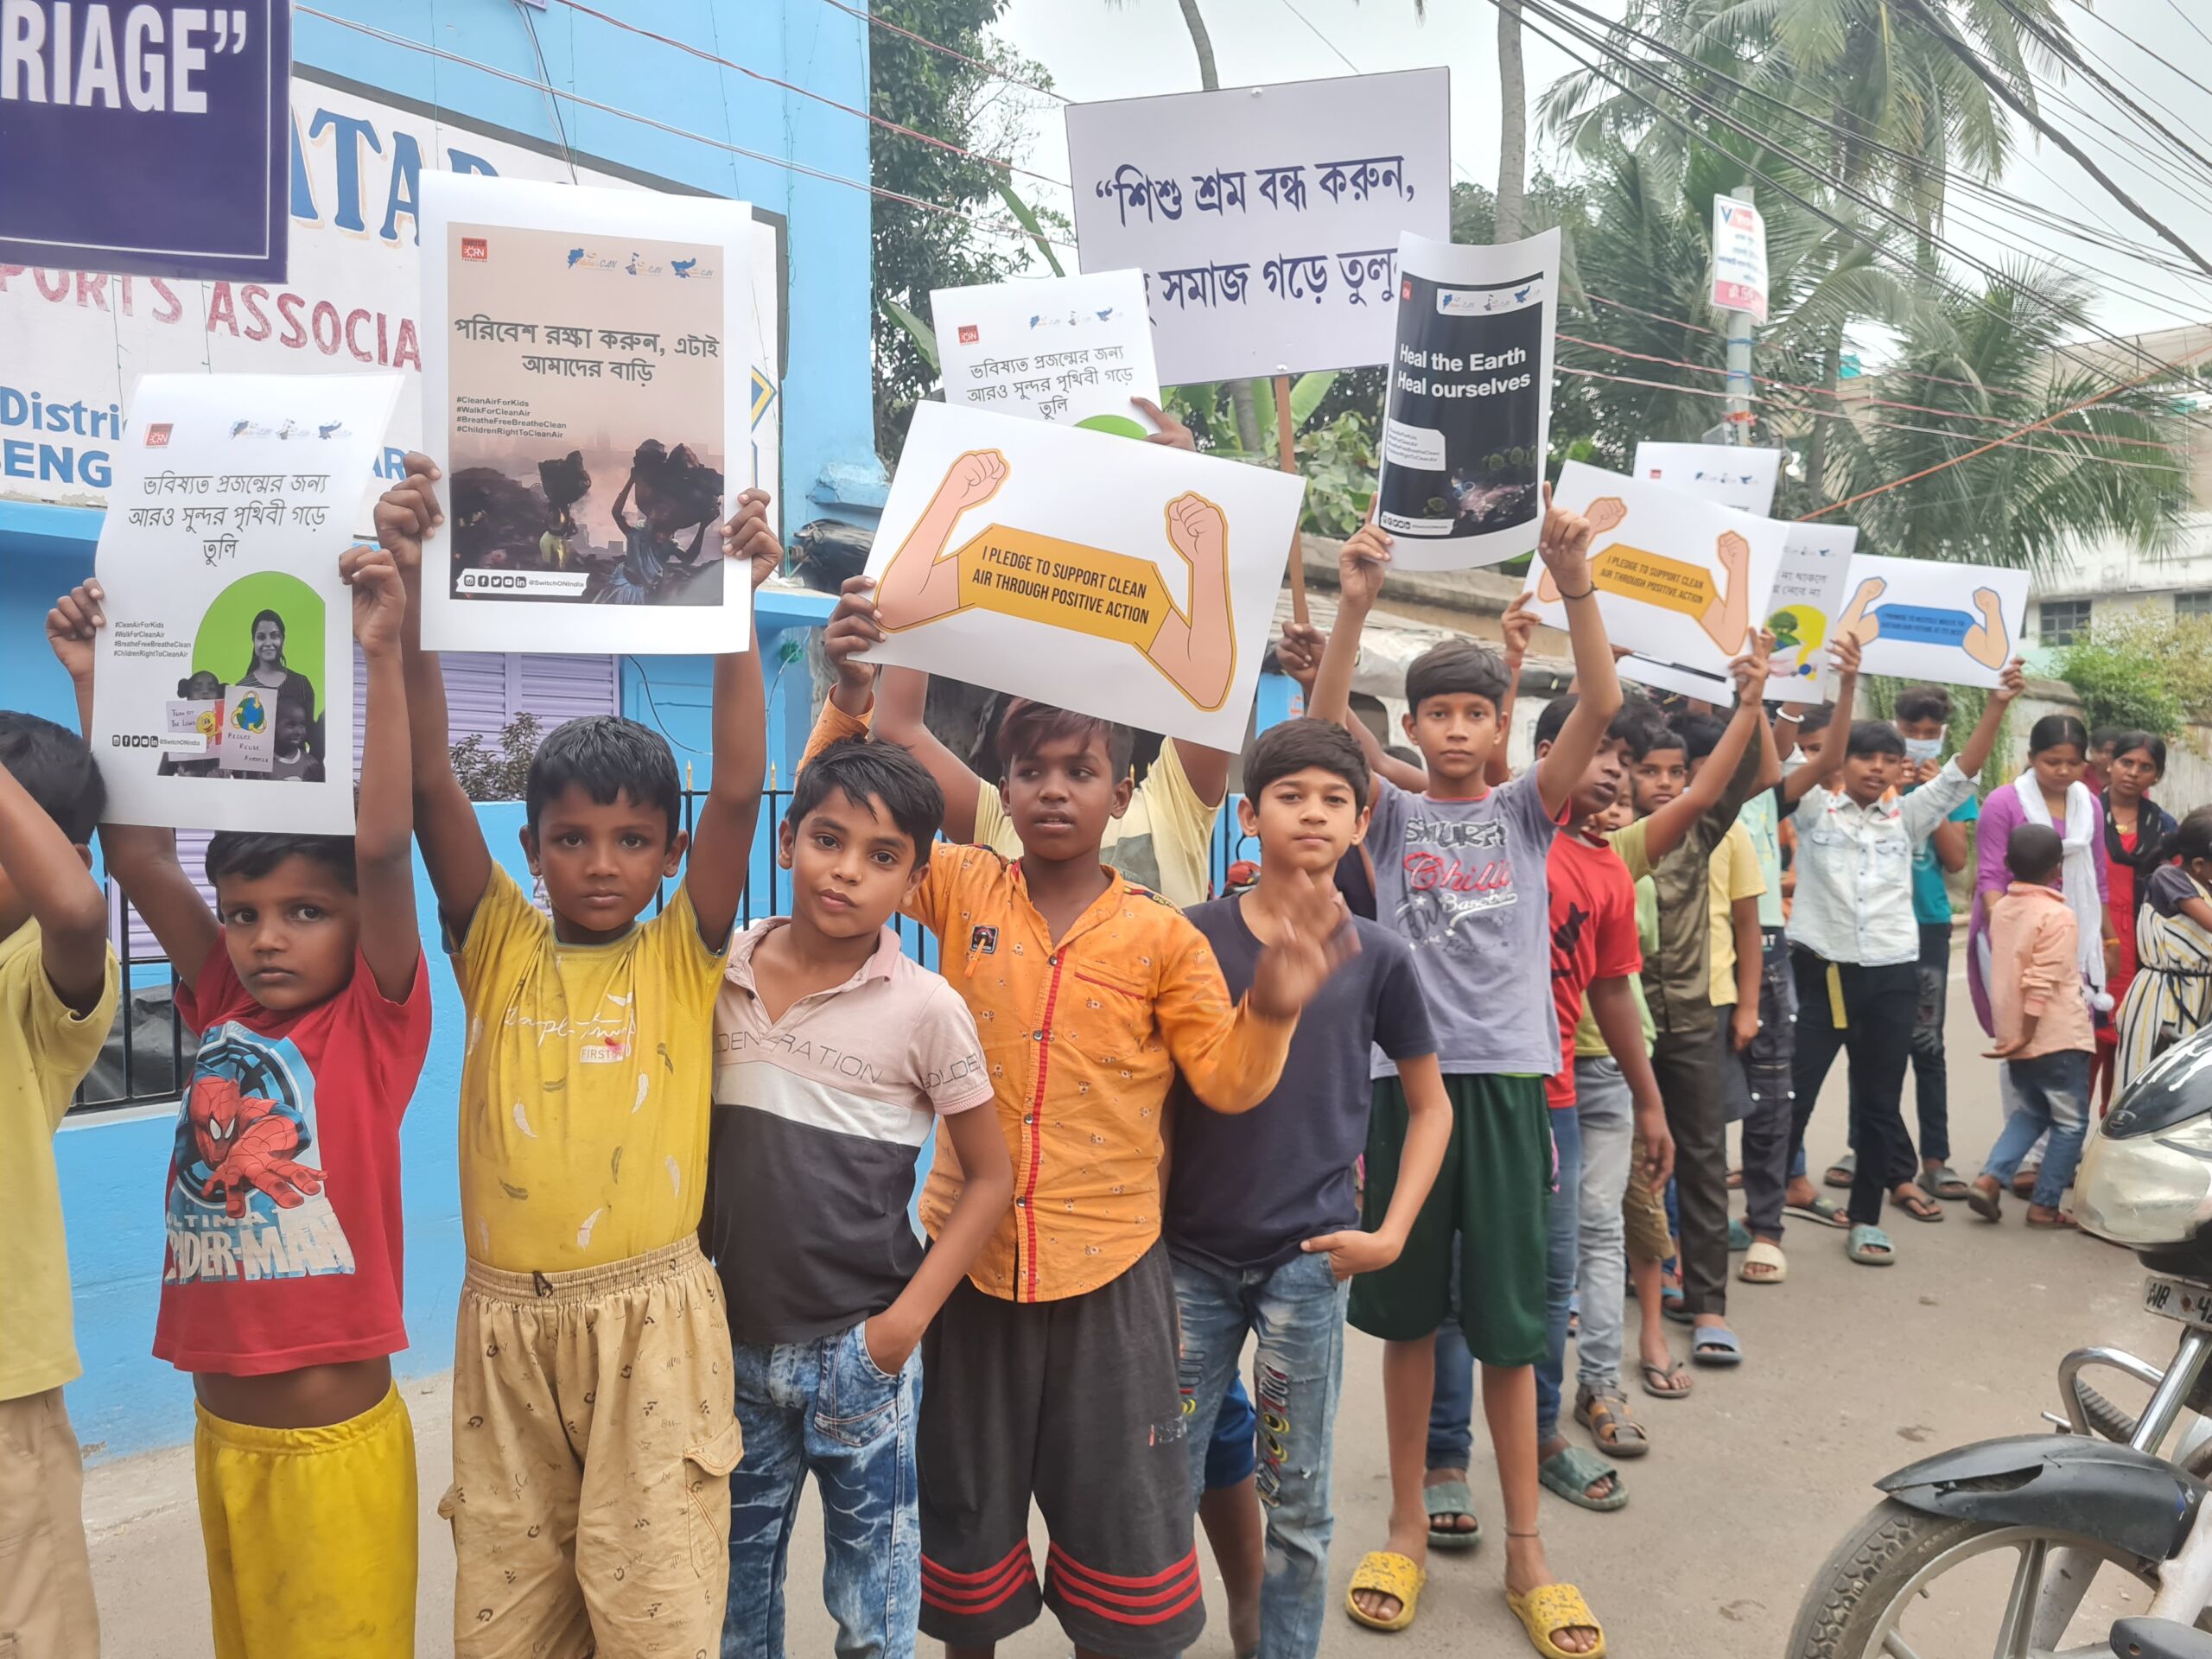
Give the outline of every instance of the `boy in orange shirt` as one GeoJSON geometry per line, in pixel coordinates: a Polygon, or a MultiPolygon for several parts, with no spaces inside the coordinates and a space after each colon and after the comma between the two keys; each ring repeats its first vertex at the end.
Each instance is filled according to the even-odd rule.
{"type": "MultiPolygon", "coordinates": [[[[1219,1111],[1249,1110],[1274,1089],[1300,1011],[1350,946],[1334,893],[1312,889],[1259,961],[1251,994],[1233,1005],[1210,946],[1181,912],[1100,863],[1101,840],[1130,795],[1128,728],[1046,704],[1015,702],[1000,728],[1001,793],[1024,847],[1017,861],[983,847],[940,846],[903,910],[938,934],[942,971],[974,1012],[1016,1179],[1014,1203],[924,1338],[925,1389],[918,1446],[922,1523],[922,1630],[960,1654],[987,1654],[1051,1605],[1078,1652],[1141,1659],[1183,1652],[1205,1628],[1178,1362],[1173,1281],[1161,1236],[1160,1171],[1165,1103],[1178,1071],[1200,1101],[1219,1111]],[[1030,1557],[1027,1526],[1033,1497],[1052,1538],[1040,1592],[1030,1557]]],[[[853,658],[884,637],[866,583],[850,583],[824,638],[839,683],[819,717],[809,753],[866,731],[874,670],[853,658]]],[[[919,1213],[934,1238],[963,1187],[958,1158],[942,1134],[919,1213]]]]}

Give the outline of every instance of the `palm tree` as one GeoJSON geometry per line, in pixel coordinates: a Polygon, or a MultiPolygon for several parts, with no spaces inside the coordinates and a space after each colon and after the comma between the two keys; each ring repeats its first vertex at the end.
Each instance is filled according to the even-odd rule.
{"type": "MultiPolygon", "coordinates": [[[[2096,540],[2115,536],[2154,554],[2174,544],[2190,501],[2186,424],[2175,399],[2184,376],[2116,394],[2012,442],[1854,505],[1845,516],[1862,527],[1862,543],[1882,551],[2018,568],[2045,569],[2096,540]]],[[[1976,443],[2042,419],[2105,391],[2112,378],[2057,355],[2090,291],[2087,278],[2021,264],[1980,292],[1944,299],[1937,318],[1905,327],[1898,367],[1916,376],[1898,397],[1958,413],[1961,419],[1870,410],[1874,418],[1834,423],[1830,474],[1839,499],[1953,460],[1976,443]]]]}

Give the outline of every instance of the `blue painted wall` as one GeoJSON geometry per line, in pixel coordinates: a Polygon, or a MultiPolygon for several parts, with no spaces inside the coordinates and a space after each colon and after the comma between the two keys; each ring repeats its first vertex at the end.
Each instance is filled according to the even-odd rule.
{"type": "MultiPolygon", "coordinates": [[[[874,454],[871,402],[869,200],[865,191],[732,153],[728,145],[796,161],[818,173],[865,181],[870,168],[866,122],[555,3],[535,15],[508,0],[325,0],[321,10],[531,82],[543,79],[599,104],[713,138],[711,144],[563,99],[558,125],[543,92],[304,14],[295,20],[296,61],[469,118],[571,148],[578,155],[756,204],[783,217],[787,231],[780,495],[786,531],[822,515],[868,519],[867,480],[881,477],[874,454]]],[[[73,1119],[56,1140],[86,1375],[68,1390],[72,1416],[92,1454],[107,1458],[187,1439],[191,1427],[189,1384],[149,1355],[162,1254],[162,1189],[175,1115],[167,1108],[73,1119]]],[[[414,1346],[397,1361],[405,1375],[447,1367],[461,1269],[456,1170],[459,1003],[452,976],[435,947],[432,899],[418,870],[438,1033],[404,1128],[408,1325],[414,1346]]],[[[595,0],[595,9],[858,108],[868,105],[868,25],[816,0],[595,0]]],[[[54,595],[89,574],[99,513],[0,504],[0,704],[75,723],[69,685],[40,644],[41,619],[54,595]]],[[[657,658],[625,664],[624,708],[643,720],[658,701],[663,728],[706,784],[705,660],[657,658]]],[[[771,747],[785,781],[810,714],[804,663],[784,673],[771,747]]],[[[772,670],[789,628],[817,620],[828,604],[793,599],[761,620],[772,670]]],[[[494,853],[527,882],[515,837],[521,809],[489,806],[483,814],[494,853]]]]}

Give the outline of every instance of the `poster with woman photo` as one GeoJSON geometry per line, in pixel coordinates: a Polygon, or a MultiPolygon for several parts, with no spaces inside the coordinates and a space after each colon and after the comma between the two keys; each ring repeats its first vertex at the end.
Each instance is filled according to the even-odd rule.
{"type": "Polygon", "coordinates": [[[366,524],[365,504],[402,381],[399,376],[180,375],[144,376],[133,392],[96,560],[108,622],[99,637],[92,741],[117,821],[183,828],[351,833],[353,822],[351,715],[353,696],[349,601],[336,573],[339,556],[366,524]]]}
{"type": "Polygon", "coordinates": [[[444,467],[448,523],[426,558],[423,634],[432,649],[693,653],[743,650],[749,620],[750,585],[725,578],[716,527],[752,477],[748,409],[754,364],[765,362],[747,260],[752,213],[744,202],[442,174],[423,177],[425,429],[444,467]]]}
{"type": "Polygon", "coordinates": [[[1396,343],[1389,374],[1376,521],[1395,538],[1394,559],[1402,569],[1446,569],[1489,565],[1534,552],[1540,527],[1548,428],[1560,243],[1555,229],[1521,242],[1488,247],[1438,243],[1408,232],[1401,239],[1396,343]]]}

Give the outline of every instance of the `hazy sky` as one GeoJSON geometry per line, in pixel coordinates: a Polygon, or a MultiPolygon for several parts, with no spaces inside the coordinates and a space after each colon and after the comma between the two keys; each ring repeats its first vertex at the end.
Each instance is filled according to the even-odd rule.
{"type": "MultiPolygon", "coordinates": [[[[1452,72],[1455,176],[1494,183],[1498,150],[1494,10],[1482,0],[1428,0],[1426,21],[1416,21],[1412,0],[1201,0],[1224,86],[1350,73],[1446,64],[1452,72]]],[[[2011,207],[1955,191],[1947,236],[1991,265],[2036,256],[2055,257],[2095,273],[2103,293],[2094,311],[2102,327],[2124,334],[2212,319],[2212,277],[2180,274],[2151,262],[2173,254],[2055,147],[2023,142],[1999,188],[2149,253],[2119,252],[2023,222],[2011,207]]],[[[1013,0],[1001,30],[1016,49],[1048,67],[1058,92],[1085,101],[1198,88],[1198,69],[1177,0],[1013,0]]],[[[2057,0],[2084,53],[2189,142],[2212,157],[2212,95],[2183,76],[2212,85],[2212,4],[2204,0],[2057,0]],[[2167,70],[2113,28],[2168,58],[2182,73],[2167,70]]],[[[2212,167],[2191,161],[2079,79],[2049,87],[2044,107],[2126,189],[2212,259],[2212,167]],[[2100,130],[2087,116],[2108,124],[2125,137],[2100,130]]],[[[1032,118],[1024,164],[1060,181],[1068,177],[1063,124],[1054,105],[1032,118]]],[[[1531,36],[1526,48],[1530,101],[1578,66],[1556,48],[1531,36]]],[[[1067,207],[1066,193],[1023,178],[1019,188],[1067,207]]],[[[1585,0],[1592,9],[1619,16],[1624,0],[1585,0]]]]}

